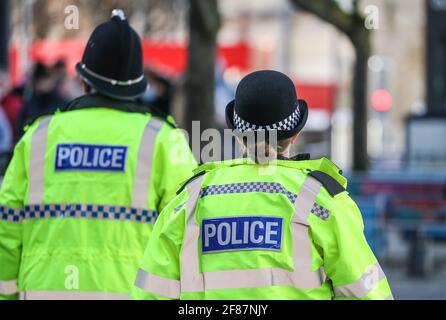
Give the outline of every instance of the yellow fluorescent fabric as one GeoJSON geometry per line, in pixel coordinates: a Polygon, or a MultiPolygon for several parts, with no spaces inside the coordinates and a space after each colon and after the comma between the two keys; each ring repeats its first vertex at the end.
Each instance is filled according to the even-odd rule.
{"type": "MultiPolygon", "coordinates": [[[[347,182],[339,173],[339,169],[326,159],[310,161],[277,161],[272,174],[265,174],[265,168],[244,159],[206,164],[194,172],[204,174],[191,182],[163,211],[153,230],[153,237],[145,251],[133,293],[134,299],[165,299],[170,298],[193,299],[387,299],[392,297],[390,288],[383,272],[365,239],[361,214],[353,200],[344,192],[332,197],[319,182],[307,175],[310,170],[324,171],[345,187],[347,182]],[[280,250],[264,250],[260,248],[221,250],[210,253],[203,251],[204,222],[214,219],[221,221],[240,221],[236,219],[261,219],[267,217],[283,218],[283,226],[280,250]],[[311,274],[317,274],[318,284],[309,285],[302,280],[309,280],[311,274]],[[198,183],[201,190],[197,198],[195,189],[198,183]],[[164,285],[171,289],[167,292],[162,290],[164,285]]],[[[229,242],[217,232],[222,244],[239,241],[234,234],[229,242]]]]}
{"type": "MultiPolygon", "coordinates": [[[[52,116],[38,119],[27,131],[16,147],[2,184],[0,194],[0,298],[8,299],[22,297],[43,297],[40,293],[49,292],[47,297],[128,297],[137,272],[137,267],[153,229],[153,224],[162,210],[173,197],[181,184],[191,176],[196,165],[183,134],[163,121],[148,114],[124,112],[105,108],[89,108],[65,112],[59,112],[52,116]],[[95,162],[94,155],[87,156],[85,150],[99,150],[116,147],[126,151],[124,162],[122,170],[94,170],[98,168],[61,170],[57,165],[67,166],[60,158],[60,145],[71,147],[78,145],[85,151],[82,163],[95,162]],[[173,155],[172,147],[190,161],[178,162],[173,155]],[[11,281],[16,281],[17,291],[12,293],[11,281]]],[[[103,164],[107,158],[102,156],[103,164]]]]}

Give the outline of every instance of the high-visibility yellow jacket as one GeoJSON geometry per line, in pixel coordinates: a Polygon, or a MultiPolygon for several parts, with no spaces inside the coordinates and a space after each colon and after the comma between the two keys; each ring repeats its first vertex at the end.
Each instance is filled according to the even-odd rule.
{"type": "Polygon", "coordinates": [[[29,127],[26,133],[15,148],[14,155],[5,175],[0,193],[0,298],[13,299],[20,295],[24,299],[109,299],[129,297],[138,266],[158,214],[174,196],[181,184],[190,177],[196,165],[184,135],[161,118],[154,117],[150,113],[128,112],[97,106],[56,113],[52,116],[42,117],[29,127]],[[181,163],[176,163],[176,155],[180,155],[181,163]]]}
{"type": "Polygon", "coordinates": [[[324,158],[319,160],[300,161],[280,160],[268,166],[257,165],[246,159],[207,164],[196,170],[196,176],[163,211],[154,228],[153,235],[145,252],[135,284],[133,297],[137,299],[362,299],[392,299],[392,294],[383,271],[364,237],[361,213],[345,190],[346,180],[335,165],[324,158]]]}

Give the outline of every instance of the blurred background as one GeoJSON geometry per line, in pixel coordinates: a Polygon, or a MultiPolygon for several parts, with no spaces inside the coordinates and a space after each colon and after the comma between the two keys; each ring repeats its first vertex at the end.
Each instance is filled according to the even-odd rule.
{"type": "MultiPolygon", "coordinates": [[[[142,37],[147,79],[149,83],[144,100],[166,113],[173,114],[179,125],[190,132],[192,120],[201,120],[201,129],[216,127],[222,130],[225,126],[224,107],[233,98],[237,82],[246,74],[257,69],[275,69],[286,73],[294,80],[298,95],[309,102],[310,116],[296,152],[310,152],[313,158],[328,156],[343,169],[350,182],[348,189],[362,211],[366,235],[372,248],[382,264],[397,299],[446,299],[446,135],[446,0],[138,0],[132,1],[92,0],[1,0],[0,8],[0,175],[4,172],[15,144],[29,120],[39,115],[51,112],[82,93],[80,82],[74,71],[74,66],[80,59],[89,35],[97,24],[107,20],[113,8],[123,8],[131,24],[142,37]]],[[[224,159],[232,156],[229,145],[223,152],[224,159]]]]}

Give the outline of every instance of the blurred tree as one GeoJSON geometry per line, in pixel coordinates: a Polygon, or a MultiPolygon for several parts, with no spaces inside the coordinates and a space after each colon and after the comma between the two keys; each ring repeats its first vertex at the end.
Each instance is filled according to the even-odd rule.
{"type": "Polygon", "coordinates": [[[162,38],[174,34],[185,27],[186,22],[186,14],[188,6],[188,1],[180,0],[138,0],[146,3],[146,23],[145,34],[153,38],[162,38]]]}
{"type": "Polygon", "coordinates": [[[353,112],[354,116],[353,127],[353,169],[360,171],[366,170],[368,165],[367,150],[367,64],[370,53],[370,32],[365,26],[365,19],[359,11],[357,0],[352,0],[353,8],[351,12],[343,11],[336,0],[289,0],[296,6],[315,15],[324,21],[334,26],[349,38],[355,50],[356,58],[353,81],[353,112]]]}
{"type": "Polygon", "coordinates": [[[220,18],[218,9],[217,0],[190,0],[189,15],[189,36],[188,65],[185,84],[185,101],[186,99],[184,121],[185,128],[190,134],[192,131],[192,121],[200,121],[201,130],[214,127],[214,103],[216,52],[217,33],[220,26],[220,18]]]}
{"type": "MultiPolygon", "coordinates": [[[[131,1],[121,0],[23,0],[30,4],[32,8],[33,24],[31,38],[33,39],[52,38],[57,39],[71,37],[87,37],[95,26],[107,20],[110,16],[112,9],[117,8],[123,9],[130,22],[142,36],[148,36],[152,38],[161,38],[170,36],[177,33],[185,26],[185,14],[188,3],[183,0],[135,0],[131,1]],[[70,5],[78,7],[80,14],[80,30],[69,30],[64,28],[64,19],[67,17],[63,10],[70,5]]],[[[13,8],[16,13],[13,23],[14,28],[18,27],[22,23],[23,11],[23,1],[13,1],[13,8]]]]}
{"type": "MultiPolygon", "coordinates": [[[[8,68],[8,49],[7,51],[9,40],[9,36],[10,30],[9,23],[10,5],[9,0],[0,1],[0,77],[2,77],[2,72],[6,72],[8,68]]],[[[0,90],[2,85],[1,81],[4,80],[0,78],[0,90]]]]}

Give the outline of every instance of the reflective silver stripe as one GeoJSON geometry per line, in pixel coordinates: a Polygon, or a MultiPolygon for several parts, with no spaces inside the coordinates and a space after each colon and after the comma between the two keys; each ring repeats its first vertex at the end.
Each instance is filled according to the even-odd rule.
{"type": "Polygon", "coordinates": [[[322,184],[312,177],[308,176],[302,185],[297,198],[294,204],[295,208],[295,212],[292,221],[292,235],[294,270],[293,277],[297,279],[302,278],[306,280],[304,286],[298,285],[294,287],[300,288],[317,288],[321,286],[326,279],[323,269],[312,271],[311,240],[308,233],[308,228],[309,224],[308,219],[312,211],[317,195],[321,188],[322,184]]]}
{"type": "Polygon", "coordinates": [[[385,274],[378,263],[369,268],[356,282],[343,286],[338,286],[334,288],[336,297],[349,297],[362,298],[368,295],[378,284],[382,279],[385,279],[385,274]]]}
{"type": "Polygon", "coordinates": [[[47,143],[48,128],[52,118],[51,116],[45,118],[41,120],[37,128],[33,134],[32,139],[30,156],[29,165],[29,196],[28,203],[41,203],[43,199],[44,189],[45,156],[47,143]]]}
{"type": "Polygon", "coordinates": [[[3,295],[12,295],[18,293],[17,284],[17,280],[8,280],[4,281],[0,281],[0,294],[3,295]]]}
{"type": "Polygon", "coordinates": [[[124,86],[129,86],[140,82],[144,79],[144,75],[142,75],[136,79],[132,79],[124,81],[116,80],[117,79],[108,78],[98,74],[91,70],[87,68],[85,64],[81,64],[81,68],[87,72],[87,73],[96,78],[109,83],[113,85],[124,86]]]}
{"type": "Polygon", "coordinates": [[[274,286],[291,286],[297,288],[319,288],[322,283],[318,278],[315,282],[313,276],[307,277],[305,275],[295,271],[293,272],[284,269],[274,268],[269,269],[257,269],[231,270],[211,272],[204,273],[204,281],[206,290],[234,289],[247,288],[252,288],[274,286]]]}
{"type": "Polygon", "coordinates": [[[162,296],[174,299],[180,299],[180,280],[174,280],[162,277],[146,272],[141,269],[139,269],[135,283],[137,287],[145,291],[150,292],[162,296]]]}
{"type": "Polygon", "coordinates": [[[186,226],[185,235],[180,257],[181,283],[181,292],[204,292],[204,278],[202,273],[200,273],[199,266],[199,242],[198,244],[199,236],[199,227],[196,221],[194,212],[197,201],[200,195],[201,187],[203,176],[201,176],[190,183],[187,187],[189,198],[186,203],[186,226]]]}
{"type": "Polygon", "coordinates": [[[130,294],[126,293],[97,292],[78,291],[29,291],[25,292],[20,292],[20,300],[130,300],[130,294]]]}
{"type": "Polygon", "coordinates": [[[308,217],[309,217],[314,205],[316,197],[320,190],[321,184],[315,179],[309,176],[308,176],[302,185],[297,198],[294,204],[295,208],[295,213],[293,217],[293,223],[301,224],[305,226],[309,226],[308,217]]]}
{"type": "Polygon", "coordinates": [[[187,222],[186,233],[181,254],[181,292],[202,292],[206,290],[249,288],[272,286],[292,286],[296,288],[319,288],[326,279],[322,268],[313,272],[311,268],[311,241],[308,235],[308,224],[307,219],[311,213],[311,209],[322,184],[309,176],[303,184],[295,205],[296,209],[292,226],[294,270],[290,271],[278,268],[263,269],[230,270],[199,273],[199,254],[198,249],[199,227],[195,220],[194,212],[197,200],[200,196],[201,177],[187,186],[189,198],[186,203],[187,211],[187,222]],[[304,226],[300,221],[306,221],[304,226]]]}
{"type": "Polygon", "coordinates": [[[148,196],[151,177],[152,165],[156,138],[158,133],[163,126],[164,122],[158,119],[151,118],[148,122],[144,130],[142,138],[139,145],[137,164],[134,179],[134,183],[132,201],[132,207],[139,208],[146,208],[148,204],[148,196]]]}

